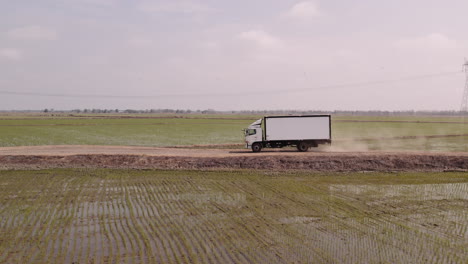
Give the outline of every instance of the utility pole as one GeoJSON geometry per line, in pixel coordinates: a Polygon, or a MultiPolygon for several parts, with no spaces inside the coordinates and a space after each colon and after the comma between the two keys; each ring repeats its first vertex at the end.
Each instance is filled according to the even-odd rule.
{"type": "Polygon", "coordinates": [[[466,75],[466,79],[464,91],[461,105],[460,112],[468,112],[468,61],[465,57],[465,62],[463,65],[463,71],[464,71],[466,75]]]}

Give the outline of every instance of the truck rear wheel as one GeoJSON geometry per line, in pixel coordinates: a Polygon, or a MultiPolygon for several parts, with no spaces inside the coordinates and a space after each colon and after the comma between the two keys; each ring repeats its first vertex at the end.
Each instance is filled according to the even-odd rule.
{"type": "Polygon", "coordinates": [[[262,148],[262,145],[259,143],[253,143],[252,147],[252,151],[255,152],[260,152],[262,148]]]}
{"type": "Polygon", "coordinates": [[[298,151],[303,152],[307,152],[309,148],[309,147],[307,143],[302,141],[303,142],[300,142],[297,146],[298,151]]]}

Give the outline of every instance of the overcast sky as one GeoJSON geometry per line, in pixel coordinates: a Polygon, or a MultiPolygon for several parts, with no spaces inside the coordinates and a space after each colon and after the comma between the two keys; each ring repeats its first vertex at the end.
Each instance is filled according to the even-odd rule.
{"type": "Polygon", "coordinates": [[[349,110],[459,110],[465,81],[461,66],[468,53],[468,40],[466,16],[468,0],[355,0],[351,1],[339,0],[296,1],[290,0],[184,0],[18,0],[12,1],[0,0],[0,109],[59,109],[92,108],[147,109],[154,108],[240,110],[258,109],[349,110]]]}

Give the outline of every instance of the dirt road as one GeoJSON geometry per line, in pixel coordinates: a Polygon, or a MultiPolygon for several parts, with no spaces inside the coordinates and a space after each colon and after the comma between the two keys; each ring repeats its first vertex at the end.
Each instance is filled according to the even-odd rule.
{"type": "Polygon", "coordinates": [[[179,148],[136,147],[128,146],[29,146],[27,147],[6,147],[0,148],[0,169],[34,169],[57,168],[120,168],[143,169],[251,169],[274,170],[296,170],[344,172],[350,171],[468,171],[468,153],[394,152],[313,152],[302,153],[287,149],[277,150],[267,150],[257,153],[241,149],[201,149],[179,148]]]}

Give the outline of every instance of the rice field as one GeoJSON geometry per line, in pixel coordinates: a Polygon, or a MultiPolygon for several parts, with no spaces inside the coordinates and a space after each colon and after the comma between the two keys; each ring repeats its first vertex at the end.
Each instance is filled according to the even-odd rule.
{"type": "MultiPolygon", "coordinates": [[[[110,115],[71,116],[67,115],[41,116],[31,114],[24,116],[0,116],[0,147],[46,145],[116,145],[139,146],[170,146],[193,145],[237,144],[242,147],[244,139],[242,130],[259,117],[253,116],[211,115],[206,117],[197,115],[165,116],[160,115],[154,116],[143,115],[118,117],[110,115]]],[[[448,151],[468,152],[468,120],[458,117],[363,117],[333,116],[332,131],[333,144],[337,150],[365,151],[370,150],[448,151]],[[396,139],[395,137],[419,136],[417,138],[396,139]],[[431,137],[437,135],[442,137],[431,137]]]]}
{"type": "Polygon", "coordinates": [[[0,171],[0,263],[468,263],[468,174],[463,172],[443,173],[383,173],[323,174],[299,172],[235,171],[86,170],[56,169],[32,171],[0,171]]]}

